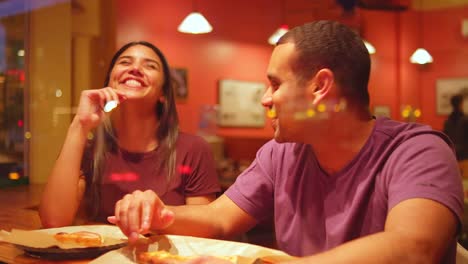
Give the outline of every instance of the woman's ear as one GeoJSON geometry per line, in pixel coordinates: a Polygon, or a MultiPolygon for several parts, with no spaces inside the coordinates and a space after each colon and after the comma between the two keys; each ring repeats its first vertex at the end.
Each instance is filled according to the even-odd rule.
{"type": "Polygon", "coordinates": [[[310,92],[312,92],[313,96],[313,103],[314,105],[323,100],[332,89],[334,85],[334,76],[332,71],[326,68],[319,70],[316,74],[313,81],[310,86],[310,92]]]}

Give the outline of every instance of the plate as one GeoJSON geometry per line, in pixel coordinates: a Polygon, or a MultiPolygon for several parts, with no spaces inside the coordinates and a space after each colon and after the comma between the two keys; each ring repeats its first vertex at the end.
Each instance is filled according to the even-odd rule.
{"type": "Polygon", "coordinates": [[[97,247],[79,248],[63,249],[56,246],[47,248],[37,248],[29,247],[21,245],[14,245],[23,250],[26,255],[37,258],[41,258],[54,260],[58,260],[85,259],[90,259],[95,258],[109,251],[113,250],[118,249],[127,245],[127,242],[123,242],[121,243],[108,246],[97,247]]]}
{"type": "Polygon", "coordinates": [[[14,229],[10,232],[3,233],[4,241],[12,244],[25,252],[25,255],[38,258],[58,260],[73,259],[84,259],[95,258],[107,252],[126,246],[127,244],[126,236],[122,234],[118,227],[109,225],[85,225],[83,226],[71,226],[37,230],[18,230],[14,229]],[[103,245],[96,247],[89,247],[70,245],[58,244],[52,235],[61,232],[73,233],[73,232],[85,231],[98,233],[105,238],[103,245]]]}

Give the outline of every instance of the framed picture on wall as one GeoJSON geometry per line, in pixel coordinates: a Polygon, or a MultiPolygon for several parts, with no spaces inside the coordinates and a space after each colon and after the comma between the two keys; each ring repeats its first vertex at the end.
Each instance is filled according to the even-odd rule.
{"type": "Polygon", "coordinates": [[[437,107],[436,113],[439,115],[447,115],[451,113],[452,109],[450,101],[451,97],[457,94],[464,93],[468,93],[468,78],[445,78],[436,80],[436,109],[437,107]]]}
{"type": "Polygon", "coordinates": [[[379,117],[386,117],[390,118],[391,116],[391,110],[389,106],[383,105],[375,105],[373,111],[373,115],[378,118],[379,117]]]}
{"type": "Polygon", "coordinates": [[[265,110],[261,103],[261,99],[267,86],[261,82],[255,82],[225,79],[219,81],[219,106],[218,125],[228,127],[264,127],[265,123],[265,110]]]}
{"type": "Polygon", "coordinates": [[[171,68],[170,71],[172,84],[176,101],[185,101],[188,97],[188,92],[187,73],[187,69],[181,68],[171,68]]]}

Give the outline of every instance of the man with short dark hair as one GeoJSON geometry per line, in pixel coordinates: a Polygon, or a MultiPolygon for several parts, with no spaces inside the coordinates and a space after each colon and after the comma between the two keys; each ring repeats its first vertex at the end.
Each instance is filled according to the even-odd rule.
{"type": "Polygon", "coordinates": [[[280,39],[272,54],[267,72],[270,85],[262,100],[262,104],[269,109],[275,138],[264,145],[258,152],[255,160],[220,198],[208,205],[173,207],[166,207],[152,191],[135,192],[126,196],[116,204],[115,217],[109,217],[110,221],[119,225],[123,232],[133,240],[138,234],[154,230],[167,233],[208,237],[226,238],[247,231],[265,218],[274,217],[278,247],[289,254],[302,257],[297,262],[322,263],[455,263],[456,236],[463,213],[463,198],[461,182],[456,160],[448,138],[427,126],[397,122],[389,119],[374,119],[369,112],[369,97],[367,88],[370,71],[370,57],[360,37],[344,25],[330,21],[318,21],[293,28],[280,39]]]}

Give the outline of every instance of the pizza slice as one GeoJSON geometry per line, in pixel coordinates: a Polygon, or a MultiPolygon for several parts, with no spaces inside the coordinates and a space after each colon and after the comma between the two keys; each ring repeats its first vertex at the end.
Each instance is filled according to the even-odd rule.
{"type": "Polygon", "coordinates": [[[92,247],[97,247],[101,246],[104,242],[103,238],[100,234],[92,232],[86,231],[81,231],[77,232],[70,233],[64,232],[60,232],[54,235],[54,238],[61,243],[68,244],[76,244],[81,246],[92,247]]]}

